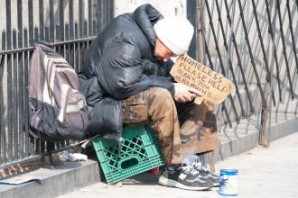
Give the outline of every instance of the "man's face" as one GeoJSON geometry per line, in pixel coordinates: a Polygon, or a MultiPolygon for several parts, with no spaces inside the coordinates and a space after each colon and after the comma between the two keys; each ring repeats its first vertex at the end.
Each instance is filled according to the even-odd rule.
{"type": "Polygon", "coordinates": [[[176,57],[178,55],[176,55],[163,44],[160,39],[157,38],[156,41],[155,49],[154,54],[157,60],[161,61],[166,62],[172,57],[176,57]]]}

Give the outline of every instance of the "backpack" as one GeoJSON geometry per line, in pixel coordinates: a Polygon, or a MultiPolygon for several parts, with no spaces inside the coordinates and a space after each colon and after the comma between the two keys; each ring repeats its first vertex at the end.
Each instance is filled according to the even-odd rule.
{"type": "Polygon", "coordinates": [[[29,124],[35,137],[37,136],[44,140],[48,141],[67,140],[67,139],[80,140],[84,137],[85,130],[88,124],[88,116],[85,96],[79,91],[79,82],[78,77],[74,70],[64,58],[58,54],[52,49],[42,44],[37,43],[31,57],[31,61],[29,71],[29,124]]]}

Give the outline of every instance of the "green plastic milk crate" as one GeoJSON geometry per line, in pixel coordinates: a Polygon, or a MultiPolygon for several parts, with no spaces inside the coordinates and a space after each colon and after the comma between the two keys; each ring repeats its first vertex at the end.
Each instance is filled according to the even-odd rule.
{"type": "Polygon", "coordinates": [[[147,126],[142,127],[125,127],[123,131],[122,139],[120,143],[116,141],[103,138],[97,138],[93,140],[93,144],[98,160],[106,179],[107,184],[112,184],[122,180],[152,169],[159,166],[164,165],[164,163],[151,128],[147,126]]]}

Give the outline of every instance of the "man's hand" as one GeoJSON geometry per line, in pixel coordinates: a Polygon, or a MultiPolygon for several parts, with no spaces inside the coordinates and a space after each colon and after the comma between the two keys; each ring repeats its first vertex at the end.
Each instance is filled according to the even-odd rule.
{"type": "Polygon", "coordinates": [[[178,83],[174,83],[175,88],[175,92],[174,99],[178,102],[185,102],[192,101],[196,96],[200,96],[200,93],[195,89],[184,84],[178,83]]]}

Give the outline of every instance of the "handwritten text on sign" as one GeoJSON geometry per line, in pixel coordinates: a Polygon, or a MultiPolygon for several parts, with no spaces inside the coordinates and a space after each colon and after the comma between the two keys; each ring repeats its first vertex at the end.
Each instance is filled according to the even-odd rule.
{"type": "Polygon", "coordinates": [[[202,99],[205,99],[216,104],[221,103],[230,93],[233,85],[232,82],[220,74],[203,65],[190,57],[185,55],[178,58],[170,72],[176,81],[187,85],[194,88],[200,92],[202,96],[202,99]]]}

